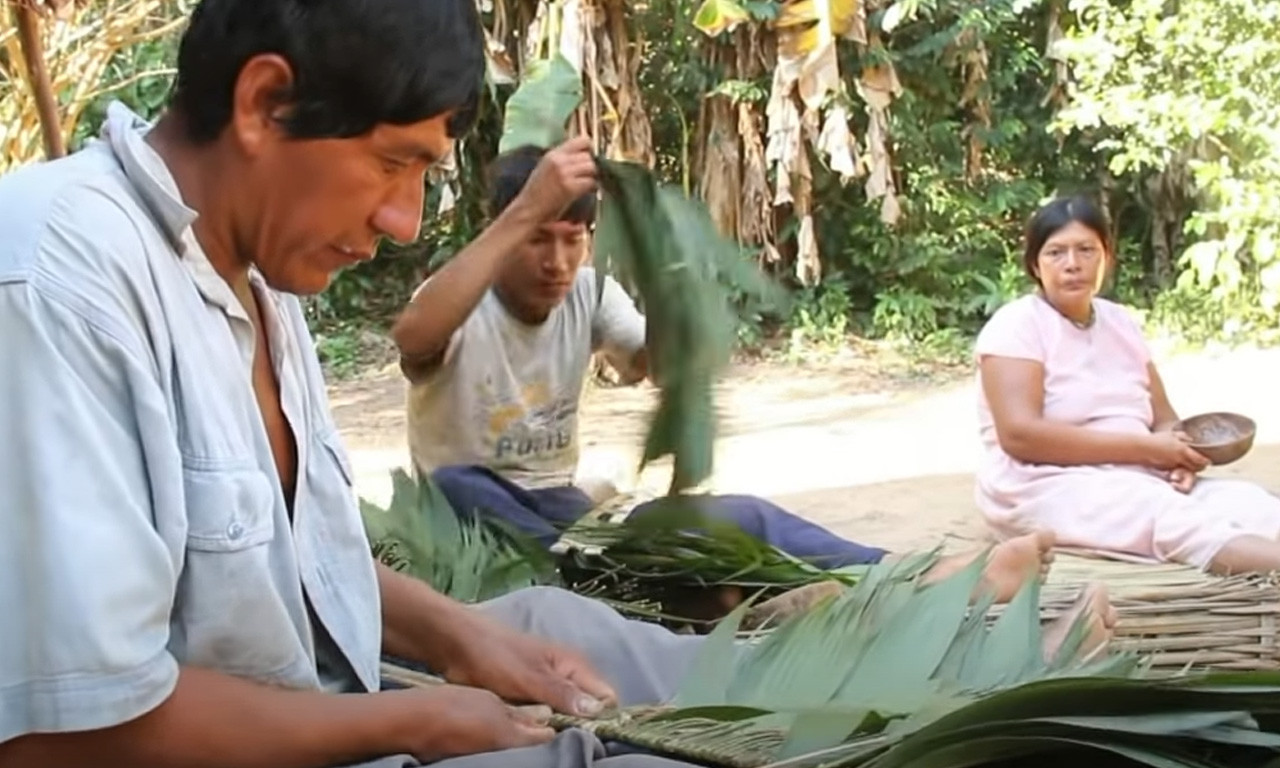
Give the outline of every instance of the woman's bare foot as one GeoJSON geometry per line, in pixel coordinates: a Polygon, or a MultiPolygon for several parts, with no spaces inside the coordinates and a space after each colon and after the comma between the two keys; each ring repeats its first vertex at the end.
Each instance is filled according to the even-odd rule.
{"type": "MultiPolygon", "coordinates": [[[[1043,581],[1053,560],[1054,533],[1042,531],[1007,540],[991,548],[979,593],[993,593],[996,603],[1009,602],[1034,573],[1043,581]]],[[[970,565],[983,552],[979,551],[942,558],[923,578],[927,584],[947,579],[970,565]]]]}
{"type": "Polygon", "coordinates": [[[1118,617],[1116,610],[1110,602],[1106,589],[1102,584],[1094,583],[1086,586],[1081,595],[1068,611],[1045,628],[1043,646],[1046,663],[1054,661],[1077,620],[1082,619],[1085,623],[1085,637],[1077,652],[1078,661],[1086,661],[1103,652],[1113,636],[1118,617]]]}
{"type": "MultiPolygon", "coordinates": [[[[1048,532],[1037,532],[1005,541],[991,548],[980,588],[973,597],[993,592],[996,602],[1009,602],[1033,574],[1044,580],[1053,559],[1054,534],[1048,532]]],[[[751,629],[780,622],[806,612],[822,601],[840,595],[845,588],[841,583],[833,580],[814,583],[794,589],[763,602],[748,611],[742,622],[743,629],[751,629]]],[[[923,577],[924,583],[934,583],[953,576],[974,562],[984,551],[976,551],[942,558],[923,577]]],[[[746,597],[740,591],[735,598],[725,599],[726,612],[746,597]]]]}

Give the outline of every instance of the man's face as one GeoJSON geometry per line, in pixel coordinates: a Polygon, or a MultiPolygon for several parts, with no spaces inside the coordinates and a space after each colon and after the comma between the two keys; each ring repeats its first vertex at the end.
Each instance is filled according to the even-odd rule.
{"type": "Polygon", "coordinates": [[[313,294],[324,290],[337,270],[372,258],[382,237],[405,243],[417,238],[422,220],[425,175],[430,165],[449,153],[453,142],[447,135],[445,115],[407,126],[380,125],[367,135],[350,139],[286,140],[273,144],[252,163],[249,196],[258,201],[254,227],[255,242],[236,244],[245,249],[272,288],[298,294],[313,294]]]}
{"type": "Polygon", "coordinates": [[[529,322],[539,322],[545,319],[553,309],[563,302],[573,286],[578,272],[587,255],[588,233],[586,225],[574,222],[558,221],[542,225],[509,257],[496,283],[504,300],[520,318],[529,322]]]}
{"type": "Polygon", "coordinates": [[[222,172],[235,177],[236,211],[232,246],[240,259],[255,265],[273,288],[297,294],[313,294],[324,290],[337,270],[372,258],[383,236],[402,243],[416,239],[421,225],[426,170],[451,152],[453,143],[447,131],[448,113],[410,125],[379,125],[365,135],[343,139],[293,139],[279,120],[284,116],[277,94],[290,88],[294,78],[289,64],[276,55],[261,55],[250,60],[242,70],[236,86],[229,137],[234,168],[222,172]]]}

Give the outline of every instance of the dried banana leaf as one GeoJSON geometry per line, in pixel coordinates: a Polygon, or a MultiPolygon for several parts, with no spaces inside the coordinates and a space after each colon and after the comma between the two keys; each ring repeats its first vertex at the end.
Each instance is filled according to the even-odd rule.
{"type": "MultiPolygon", "coordinates": [[[[659,404],[653,416],[643,454],[642,465],[670,455],[673,459],[672,495],[696,486],[712,474],[716,422],[712,392],[716,377],[730,359],[738,324],[731,304],[736,297],[781,309],[784,294],[756,268],[738,245],[719,234],[703,202],[688,198],[676,187],[662,184],[642,165],[597,158],[603,201],[595,238],[596,268],[609,270],[638,293],[648,319],[650,365],[660,389],[659,404]]],[[[564,124],[580,99],[580,84],[573,69],[559,57],[535,66],[510,101],[504,127],[505,150],[528,144],[548,148],[564,137],[564,124]]]]}
{"type": "Polygon", "coordinates": [[[571,64],[560,55],[550,59],[536,60],[530,64],[525,82],[536,84],[533,88],[520,87],[507,101],[503,132],[499,142],[498,153],[503,154],[522,147],[531,146],[547,149],[563,142],[566,136],[566,123],[583,99],[583,91],[581,77],[571,64]]]}

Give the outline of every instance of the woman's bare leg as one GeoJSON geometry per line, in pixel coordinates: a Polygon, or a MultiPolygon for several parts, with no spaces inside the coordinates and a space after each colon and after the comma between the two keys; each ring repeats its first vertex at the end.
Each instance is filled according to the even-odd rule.
{"type": "Polygon", "coordinates": [[[1242,535],[1228,541],[1211,560],[1207,570],[1216,575],[1228,575],[1246,573],[1270,573],[1280,571],[1280,541],[1254,535],[1242,535]]]}

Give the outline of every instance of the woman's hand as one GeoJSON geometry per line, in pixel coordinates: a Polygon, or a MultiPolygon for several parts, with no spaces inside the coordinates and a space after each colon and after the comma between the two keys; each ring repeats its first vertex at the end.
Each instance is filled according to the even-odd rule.
{"type": "Polygon", "coordinates": [[[1184,469],[1194,473],[1202,471],[1210,465],[1208,459],[1191,447],[1191,439],[1186,433],[1179,431],[1154,432],[1147,436],[1144,445],[1147,465],[1159,470],[1170,471],[1178,469],[1184,469]]]}
{"type": "Polygon", "coordinates": [[[1184,494],[1191,492],[1199,478],[1196,473],[1184,468],[1175,468],[1168,474],[1168,479],[1173,488],[1184,494]]]}

